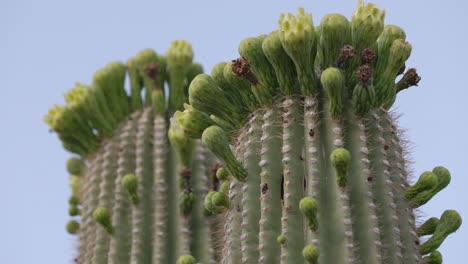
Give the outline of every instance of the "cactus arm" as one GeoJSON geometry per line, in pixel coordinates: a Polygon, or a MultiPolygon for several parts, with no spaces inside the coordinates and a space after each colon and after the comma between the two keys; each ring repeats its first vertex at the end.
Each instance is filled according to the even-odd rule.
{"type": "Polygon", "coordinates": [[[151,242],[152,216],[153,208],[151,208],[153,180],[152,179],[152,173],[153,169],[151,147],[151,132],[153,125],[152,108],[146,108],[139,119],[137,125],[136,154],[136,165],[135,174],[138,180],[138,187],[137,191],[141,201],[133,207],[132,214],[132,235],[131,262],[136,263],[147,263],[151,261],[151,242]]]}
{"type": "Polygon", "coordinates": [[[165,117],[156,113],[154,121],[154,153],[153,151],[154,159],[154,197],[155,201],[154,206],[154,219],[155,223],[153,227],[153,263],[168,263],[169,241],[170,238],[168,230],[168,183],[165,175],[167,172],[166,168],[167,163],[170,158],[168,151],[167,136],[167,127],[165,117]]]}
{"type": "Polygon", "coordinates": [[[276,124],[280,121],[279,110],[274,106],[264,112],[263,119],[261,145],[261,158],[260,162],[261,172],[260,176],[261,182],[260,188],[261,194],[260,198],[261,206],[261,214],[259,239],[260,263],[278,263],[280,255],[280,244],[275,240],[281,232],[281,182],[282,174],[281,151],[281,127],[276,124]]]}
{"type": "Polygon", "coordinates": [[[330,111],[327,110],[329,102],[318,102],[319,114],[319,119],[321,121],[316,130],[316,143],[318,163],[317,169],[320,176],[318,180],[319,214],[319,238],[321,242],[319,244],[320,262],[327,263],[346,263],[348,256],[345,233],[345,214],[349,213],[349,209],[346,198],[340,199],[345,191],[339,188],[335,170],[332,165],[330,158],[333,148],[342,147],[343,145],[341,130],[336,121],[332,120],[330,111]]]}
{"type": "Polygon", "coordinates": [[[297,99],[291,98],[287,98],[283,103],[283,145],[282,149],[283,157],[284,197],[283,213],[281,218],[282,226],[282,233],[286,238],[286,243],[282,244],[281,259],[281,263],[299,263],[303,262],[302,251],[305,245],[303,233],[304,225],[303,216],[299,209],[299,203],[304,195],[304,166],[301,160],[303,141],[302,111],[297,99]]]}
{"type": "MultiPolygon", "coordinates": [[[[100,164],[101,168],[101,173],[100,175],[101,181],[99,185],[99,207],[109,208],[111,211],[113,206],[113,197],[111,197],[115,188],[115,174],[117,167],[117,150],[119,142],[119,137],[115,137],[104,143],[103,147],[104,151],[103,156],[103,162],[100,164]]],[[[103,264],[108,263],[108,253],[110,242],[110,238],[103,228],[98,228],[96,231],[94,253],[92,263],[99,264],[103,264]]],[[[118,128],[115,135],[119,135],[122,129],[118,128]]]]}
{"type": "Polygon", "coordinates": [[[385,133],[384,138],[386,142],[389,142],[388,157],[391,178],[394,183],[394,192],[400,194],[395,197],[396,202],[400,234],[400,242],[397,242],[397,246],[401,247],[401,252],[404,263],[412,264],[421,263],[421,257],[418,250],[419,239],[417,235],[415,226],[414,215],[410,207],[409,201],[404,197],[403,193],[409,186],[406,179],[408,174],[406,170],[403,150],[397,134],[397,129],[392,125],[393,121],[391,117],[387,113],[384,117],[385,126],[389,126],[389,131],[385,133]]]}
{"type": "Polygon", "coordinates": [[[260,127],[261,123],[261,113],[256,111],[253,115],[249,123],[246,133],[247,139],[245,143],[246,150],[242,158],[244,166],[247,168],[247,177],[242,188],[242,210],[241,239],[242,263],[248,263],[257,262],[259,257],[258,247],[259,241],[258,235],[259,233],[260,207],[260,168],[259,164],[260,160],[260,143],[261,131],[260,127]]]}
{"type": "Polygon", "coordinates": [[[115,180],[115,186],[112,222],[115,227],[115,231],[111,238],[108,261],[110,263],[115,263],[128,262],[130,258],[130,241],[129,237],[131,236],[130,227],[131,223],[130,214],[130,204],[129,197],[122,185],[122,179],[126,174],[135,172],[135,150],[136,122],[140,116],[139,112],[135,112],[128,120],[127,123],[123,129],[123,133],[120,134],[120,141],[119,149],[123,150],[119,152],[117,164],[117,176],[115,180]]]}
{"type": "Polygon", "coordinates": [[[359,245],[356,250],[355,254],[359,256],[364,263],[370,263],[375,264],[381,262],[377,243],[379,234],[375,234],[376,228],[373,217],[375,217],[375,206],[372,201],[372,197],[369,197],[370,192],[367,180],[369,173],[366,140],[364,133],[364,126],[361,121],[355,117],[351,108],[345,114],[347,130],[345,137],[345,147],[350,151],[351,155],[350,167],[348,185],[349,183],[350,201],[353,205],[351,212],[354,225],[353,229],[355,244],[359,245]]]}
{"type": "Polygon", "coordinates": [[[389,142],[385,141],[384,134],[388,129],[382,121],[382,110],[377,110],[368,115],[369,125],[366,132],[368,139],[368,148],[370,151],[369,156],[371,171],[370,182],[372,182],[371,187],[375,201],[377,216],[378,214],[378,226],[380,230],[380,238],[382,242],[382,258],[389,264],[401,263],[401,253],[395,242],[399,240],[398,218],[396,210],[396,205],[394,200],[393,185],[390,175],[389,163],[387,159],[387,151],[389,142]]]}

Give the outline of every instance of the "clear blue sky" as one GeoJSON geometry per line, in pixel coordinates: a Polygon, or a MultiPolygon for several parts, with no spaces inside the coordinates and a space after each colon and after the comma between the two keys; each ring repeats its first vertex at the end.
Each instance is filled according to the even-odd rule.
{"type": "MultiPolygon", "coordinates": [[[[0,195],[0,262],[9,264],[22,263],[71,263],[76,244],[75,239],[66,233],[64,226],[67,220],[68,176],[63,165],[69,156],[62,148],[56,136],[48,133],[46,125],[42,123],[43,116],[53,103],[63,103],[62,94],[78,81],[89,83],[95,70],[114,60],[125,61],[143,48],[149,47],[163,53],[174,39],[184,38],[191,42],[196,53],[195,60],[202,63],[208,72],[218,62],[237,58],[237,45],[244,38],[270,32],[275,29],[280,12],[294,12],[299,5],[314,14],[314,21],[317,25],[324,14],[338,12],[350,17],[356,5],[355,0],[263,1],[242,0],[232,1],[136,1],[102,0],[98,1],[2,0],[0,4],[0,79],[2,83],[0,105],[0,147],[1,188],[0,195]]],[[[457,233],[448,238],[441,249],[446,263],[465,263],[468,240],[468,156],[466,103],[468,94],[466,66],[468,62],[467,1],[375,0],[376,5],[387,10],[386,23],[399,25],[405,29],[414,50],[407,66],[417,67],[422,77],[420,86],[399,94],[396,111],[404,114],[400,120],[400,126],[408,130],[407,137],[413,142],[412,169],[416,175],[437,165],[444,165],[452,171],[452,183],[420,211],[424,219],[433,216],[439,217],[444,209],[457,209],[466,221],[457,233]]]]}

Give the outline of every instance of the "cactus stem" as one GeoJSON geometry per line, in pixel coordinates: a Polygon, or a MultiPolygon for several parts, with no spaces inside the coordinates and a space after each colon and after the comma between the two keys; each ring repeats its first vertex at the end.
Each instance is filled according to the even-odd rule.
{"type": "Polygon", "coordinates": [[[151,243],[152,239],[151,234],[152,224],[152,213],[154,208],[151,207],[153,182],[152,175],[153,168],[151,148],[152,144],[151,140],[152,136],[151,133],[153,126],[152,108],[148,107],[143,112],[138,121],[137,128],[136,151],[136,163],[135,174],[138,180],[138,187],[137,191],[141,201],[133,207],[132,214],[132,218],[133,226],[132,233],[131,262],[136,263],[147,263],[151,261],[151,243]]]}
{"type": "Polygon", "coordinates": [[[385,140],[384,135],[388,130],[384,122],[381,122],[383,114],[382,110],[381,109],[371,112],[368,116],[367,138],[368,148],[370,151],[369,157],[371,170],[371,174],[369,179],[372,183],[371,186],[376,207],[376,211],[378,216],[378,223],[380,231],[380,238],[382,242],[382,258],[387,263],[391,264],[402,263],[402,256],[400,250],[395,242],[399,240],[399,234],[398,219],[394,197],[393,188],[393,183],[390,174],[389,161],[387,160],[388,144],[390,143],[385,140]]]}
{"type": "Polygon", "coordinates": [[[278,263],[280,255],[280,244],[275,240],[281,232],[281,180],[282,176],[281,149],[281,128],[278,124],[280,118],[277,107],[273,106],[266,110],[263,117],[261,144],[261,152],[260,150],[261,159],[259,164],[261,168],[261,172],[260,176],[261,180],[260,190],[261,212],[259,240],[259,248],[260,254],[259,263],[278,263]]]}
{"type": "Polygon", "coordinates": [[[118,155],[117,166],[117,175],[115,182],[114,204],[112,210],[112,222],[115,226],[115,230],[110,242],[109,259],[109,263],[113,263],[128,262],[130,258],[130,240],[131,234],[130,229],[131,223],[130,212],[130,200],[127,192],[122,185],[122,179],[126,174],[135,172],[135,148],[136,126],[137,121],[140,115],[140,112],[136,112],[131,115],[124,127],[122,132],[119,136],[120,138],[119,149],[121,149],[118,155]]]}
{"type": "Polygon", "coordinates": [[[242,263],[248,263],[257,262],[259,258],[259,254],[258,250],[259,240],[258,233],[259,235],[260,205],[260,173],[261,173],[259,164],[260,160],[260,155],[261,119],[262,111],[260,110],[253,114],[245,131],[248,140],[245,143],[246,150],[243,157],[238,157],[243,160],[243,164],[247,171],[247,177],[244,185],[242,188],[242,222],[241,226],[242,232],[241,239],[242,259],[242,263]]]}
{"type": "Polygon", "coordinates": [[[281,220],[282,224],[282,233],[286,238],[286,243],[282,245],[281,258],[281,263],[301,263],[303,259],[301,252],[305,245],[304,236],[303,237],[304,225],[303,216],[299,208],[299,204],[304,195],[304,167],[301,155],[302,155],[303,139],[304,130],[302,124],[302,110],[298,99],[293,97],[287,97],[283,102],[283,144],[282,151],[283,157],[284,197],[283,212],[281,220]]]}
{"type": "MultiPolygon", "coordinates": [[[[113,209],[113,194],[115,186],[115,174],[117,167],[117,150],[119,142],[119,137],[115,137],[104,143],[106,144],[103,147],[104,151],[103,156],[103,162],[100,164],[101,168],[99,189],[99,207],[109,208],[113,209]]],[[[105,230],[99,227],[96,231],[94,253],[92,263],[101,264],[108,263],[109,237],[105,230]]],[[[115,131],[118,136],[122,130],[122,126],[115,131]]],[[[112,216],[112,209],[111,214],[112,216]]]]}
{"type": "MultiPolygon", "coordinates": [[[[421,263],[421,257],[419,253],[418,246],[420,242],[416,232],[414,217],[413,213],[410,207],[409,201],[402,195],[395,196],[396,207],[398,218],[398,223],[400,232],[400,241],[396,245],[400,247],[402,256],[402,262],[405,263],[412,264],[421,263]]],[[[388,142],[388,151],[387,158],[390,164],[389,171],[392,178],[395,193],[404,193],[404,190],[408,189],[407,174],[403,150],[397,134],[398,132],[396,128],[391,124],[395,121],[386,113],[382,118],[384,126],[388,127],[388,131],[384,135],[385,142],[388,142]]]]}
{"type": "Polygon", "coordinates": [[[153,248],[153,263],[168,263],[168,256],[170,253],[168,250],[169,246],[168,221],[168,184],[165,175],[167,172],[166,168],[169,154],[167,139],[167,127],[165,117],[156,113],[154,121],[154,150],[153,154],[154,162],[154,193],[155,197],[154,210],[154,214],[153,218],[155,222],[153,226],[153,239],[154,243],[153,248]]]}
{"type": "Polygon", "coordinates": [[[352,249],[353,245],[352,241],[347,241],[345,229],[349,229],[349,225],[346,221],[350,216],[347,195],[345,189],[339,188],[335,169],[330,159],[333,147],[338,148],[343,147],[343,142],[341,129],[337,121],[333,120],[329,111],[328,101],[317,101],[319,112],[318,116],[321,121],[317,126],[315,135],[318,163],[317,167],[319,176],[318,183],[319,237],[321,241],[319,245],[320,257],[320,262],[327,263],[344,263],[352,256],[348,252],[348,248],[352,249]],[[330,251],[333,247],[334,251],[330,251]]]}
{"type": "Polygon", "coordinates": [[[101,149],[92,159],[93,162],[91,163],[90,168],[85,176],[85,177],[89,178],[84,182],[87,182],[83,189],[83,193],[82,197],[84,197],[83,205],[82,222],[82,228],[80,231],[81,234],[80,239],[80,256],[84,258],[78,261],[81,263],[86,263],[87,261],[91,261],[94,253],[94,244],[95,242],[93,238],[97,228],[97,224],[93,218],[93,210],[97,207],[99,194],[99,182],[100,168],[99,164],[101,164],[103,159],[103,152],[101,149]]]}
{"type": "Polygon", "coordinates": [[[368,150],[364,133],[365,128],[361,120],[354,115],[348,102],[346,114],[346,121],[347,132],[345,138],[345,146],[351,153],[350,169],[349,173],[348,188],[350,201],[353,205],[351,212],[353,223],[353,230],[356,249],[355,255],[360,257],[362,262],[375,264],[381,262],[379,249],[380,245],[379,235],[375,232],[379,230],[376,227],[375,205],[373,203],[373,199],[368,180],[370,171],[369,170],[368,150]]]}

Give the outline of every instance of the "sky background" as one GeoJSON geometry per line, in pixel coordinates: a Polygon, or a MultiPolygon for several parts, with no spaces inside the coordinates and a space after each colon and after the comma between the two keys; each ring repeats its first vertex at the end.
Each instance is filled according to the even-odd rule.
{"type": "MultiPolygon", "coordinates": [[[[191,41],[195,54],[195,60],[203,64],[208,73],[217,62],[236,59],[238,43],[244,38],[266,33],[276,29],[280,12],[295,12],[300,5],[313,15],[316,26],[326,13],[340,13],[350,18],[356,4],[355,0],[263,1],[242,0],[230,1],[126,1],[112,0],[50,1],[0,0],[0,79],[2,83],[0,101],[0,156],[0,262],[9,264],[22,263],[71,263],[77,242],[65,230],[65,223],[69,220],[67,200],[70,194],[65,162],[70,155],[62,149],[56,135],[50,133],[42,120],[49,107],[56,103],[64,103],[62,95],[78,81],[90,84],[94,71],[114,60],[125,61],[144,48],[152,48],[163,54],[172,40],[181,38],[191,41]]],[[[452,174],[452,183],[422,208],[421,219],[441,215],[445,209],[457,209],[466,222],[457,233],[449,237],[440,249],[446,263],[455,264],[465,262],[468,239],[468,156],[466,103],[468,96],[466,66],[468,62],[467,1],[373,0],[377,5],[387,11],[386,23],[401,26],[407,32],[407,40],[413,45],[413,54],[406,65],[417,68],[422,78],[419,86],[399,94],[395,108],[397,113],[404,113],[399,121],[400,126],[408,130],[406,136],[413,144],[412,155],[415,176],[440,164],[449,168],[452,174]]]]}

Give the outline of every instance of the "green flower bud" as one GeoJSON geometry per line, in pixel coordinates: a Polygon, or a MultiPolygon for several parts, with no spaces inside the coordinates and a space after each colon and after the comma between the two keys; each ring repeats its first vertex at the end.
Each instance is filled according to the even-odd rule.
{"type": "Polygon", "coordinates": [[[230,183],[229,181],[226,181],[222,183],[219,189],[219,192],[227,197],[229,193],[230,183]]]}
{"type": "Polygon", "coordinates": [[[177,117],[172,117],[170,126],[168,132],[168,137],[171,144],[175,149],[181,162],[183,167],[188,168],[192,167],[191,166],[193,153],[194,143],[193,139],[189,137],[184,133],[184,129],[181,124],[176,118],[177,117]]]}
{"type": "Polygon", "coordinates": [[[411,200],[419,194],[425,191],[433,189],[437,186],[438,182],[438,178],[437,178],[436,174],[432,173],[433,172],[426,171],[421,174],[417,182],[412,186],[408,188],[405,193],[405,197],[409,200],[411,200]]]}
{"type": "Polygon", "coordinates": [[[449,184],[451,180],[451,176],[449,171],[445,168],[441,166],[437,167],[435,167],[432,172],[437,176],[438,181],[437,186],[431,189],[429,189],[420,193],[415,197],[412,200],[412,205],[416,208],[427,203],[430,199],[443,189],[449,184]]]}
{"type": "Polygon", "coordinates": [[[375,42],[383,30],[384,26],[385,10],[379,10],[374,4],[370,3],[366,5],[362,0],[359,0],[357,10],[352,14],[351,24],[351,28],[352,44],[358,52],[359,51],[364,48],[372,48],[375,42]]]}
{"type": "Polygon", "coordinates": [[[432,237],[425,242],[421,245],[420,250],[421,255],[429,254],[439,248],[439,247],[448,235],[455,232],[461,226],[462,222],[461,216],[456,211],[452,210],[446,210],[440,218],[440,221],[436,228],[432,237]]]}
{"type": "Polygon", "coordinates": [[[106,233],[111,234],[114,232],[114,228],[112,224],[111,219],[110,213],[108,209],[104,207],[98,207],[98,208],[94,210],[93,215],[94,220],[98,223],[103,226],[103,228],[108,232],[106,233]]]}
{"type": "Polygon", "coordinates": [[[182,213],[184,216],[188,216],[192,211],[195,200],[195,199],[194,195],[190,193],[190,194],[185,193],[181,195],[179,202],[180,209],[182,213]]]}
{"type": "Polygon", "coordinates": [[[353,97],[352,97],[355,113],[355,114],[359,116],[363,116],[368,113],[373,105],[373,103],[375,100],[375,93],[374,86],[372,85],[364,86],[363,84],[359,83],[357,83],[353,91],[353,97]]]}
{"type": "Polygon", "coordinates": [[[179,257],[176,263],[177,264],[196,264],[196,260],[193,256],[189,255],[183,255],[179,257]]]}
{"type": "Polygon", "coordinates": [[[68,159],[66,166],[68,173],[69,173],[73,175],[83,175],[86,168],[85,164],[84,164],[83,160],[75,157],[71,157],[73,158],[68,159]]]}
{"type": "Polygon", "coordinates": [[[431,217],[422,224],[417,230],[417,234],[419,237],[433,234],[440,221],[439,219],[435,217],[431,217]]]}
{"type": "Polygon", "coordinates": [[[186,135],[192,138],[197,139],[201,138],[203,131],[208,127],[216,124],[208,115],[194,108],[191,105],[185,104],[184,105],[185,110],[183,112],[177,111],[174,115],[175,119],[174,122],[178,122],[186,135]]]}
{"type": "Polygon", "coordinates": [[[406,36],[405,32],[400,27],[392,25],[386,25],[383,30],[383,31],[377,40],[377,49],[378,59],[376,65],[376,75],[379,75],[383,73],[387,67],[389,59],[390,53],[390,49],[392,45],[395,40],[400,39],[405,40],[406,36]]]}
{"type": "Polygon", "coordinates": [[[219,180],[227,180],[229,176],[229,172],[223,167],[219,168],[216,172],[216,175],[219,180]]]}
{"type": "Polygon", "coordinates": [[[258,102],[263,105],[267,105],[272,103],[273,97],[276,93],[277,82],[274,70],[270,63],[263,52],[261,39],[252,37],[244,40],[240,43],[238,50],[241,57],[233,63],[233,70],[236,75],[247,80],[251,85],[252,90],[258,102]]]}
{"type": "Polygon", "coordinates": [[[242,99],[242,108],[247,108],[251,112],[257,109],[258,103],[256,100],[255,96],[252,91],[250,83],[246,80],[239,77],[232,71],[234,62],[230,62],[225,65],[223,73],[224,78],[231,87],[230,91],[234,90],[237,91],[240,95],[242,99]]]}
{"type": "Polygon", "coordinates": [[[221,160],[230,173],[233,176],[240,181],[242,181],[247,177],[247,173],[245,169],[242,165],[234,156],[229,146],[228,140],[223,129],[217,126],[211,126],[204,131],[202,135],[202,142],[221,160]]]}
{"type": "Polygon", "coordinates": [[[186,77],[187,80],[184,91],[186,98],[188,98],[188,89],[191,82],[196,76],[203,73],[204,72],[203,67],[200,63],[194,63],[190,65],[187,70],[186,77]]]}
{"type": "Polygon", "coordinates": [[[318,260],[319,254],[317,247],[316,247],[313,245],[308,245],[306,246],[305,246],[302,253],[306,261],[310,264],[318,264],[318,260]]]}
{"type": "Polygon", "coordinates": [[[286,242],[286,237],[283,235],[279,235],[277,238],[277,242],[280,244],[285,244],[286,242]]]}
{"type": "Polygon", "coordinates": [[[233,126],[229,124],[229,123],[222,119],[214,115],[210,115],[210,118],[215,124],[216,125],[220,126],[224,130],[230,133],[231,132],[234,130],[233,126]]]}
{"type": "Polygon", "coordinates": [[[262,48],[264,53],[266,57],[269,61],[274,69],[280,90],[283,95],[289,95],[294,93],[294,88],[296,81],[296,74],[294,64],[291,59],[285,51],[282,46],[278,31],[273,31],[265,38],[262,44],[262,48]]]}
{"type": "Polygon", "coordinates": [[[210,212],[214,212],[215,211],[215,207],[212,201],[212,198],[216,191],[209,191],[207,195],[205,196],[204,203],[205,208],[210,212]]]}
{"type": "Polygon", "coordinates": [[[230,206],[230,201],[226,194],[224,193],[219,192],[215,192],[212,196],[211,198],[213,206],[215,207],[217,212],[224,210],[224,208],[229,208],[230,206]]]}
{"type": "Polygon", "coordinates": [[[166,53],[167,63],[169,67],[169,70],[179,67],[180,68],[184,68],[192,64],[193,59],[194,55],[192,47],[190,43],[184,40],[174,40],[171,44],[166,53]]]}
{"type": "Polygon", "coordinates": [[[124,119],[130,111],[129,101],[126,93],[124,85],[126,74],[126,66],[120,62],[114,62],[110,63],[103,68],[97,71],[96,72],[93,77],[93,86],[97,86],[97,89],[101,89],[104,94],[108,104],[108,106],[111,111],[119,121],[124,119]]]}
{"type": "Polygon", "coordinates": [[[339,69],[331,67],[322,72],[321,81],[323,88],[329,99],[329,104],[330,110],[332,117],[336,119],[341,116],[343,109],[343,94],[345,87],[345,80],[343,75],[339,69]]]}
{"type": "Polygon", "coordinates": [[[133,110],[138,110],[142,108],[141,90],[144,85],[146,89],[145,94],[145,105],[151,105],[151,97],[152,91],[157,84],[159,87],[159,84],[154,83],[154,75],[153,78],[148,77],[145,71],[146,66],[150,64],[159,65],[159,57],[155,51],[151,49],[144,49],[137,54],[134,58],[129,60],[127,64],[130,79],[131,91],[131,102],[133,110]]]}
{"type": "Polygon", "coordinates": [[[184,40],[178,40],[172,42],[169,48],[166,53],[167,63],[169,70],[169,76],[170,74],[169,83],[170,94],[169,97],[169,105],[173,111],[178,110],[182,108],[184,102],[186,102],[185,89],[186,76],[189,68],[192,63],[194,54],[190,43],[184,40]]]}
{"type": "MultiPolygon", "coordinates": [[[[220,88],[222,89],[229,101],[243,109],[246,113],[247,111],[247,107],[244,102],[243,99],[242,95],[239,89],[228,82],[224,76],[224,70],[227,64],[226,62],[222,62],[215,65],[211,72],[212,77],[220,88]]],[[[247,89],[250,89],[250,85],[249,88],[247,89]]]]}
{"type": "Polygon", "coordinates": [[[349,165],[351,159],[351,155],[349,151],[343,148],[338,148],[332,151],[330,158],[332,163],[332,164],[335,168],[338,180],[338,185],[341,187],[345,187],[347,182],[347,178],[349,165]]]}
{"type": "Polygon", "coordinates": [[[80,226],[79,222],[78,222],[75,220],[69,220],[71,221],[67,222],[66,227],[67,232],[71,234],[77,234],[79,230],[80,226]]]}
{"type": "Polygon", "coordinates": [[[244,117],[239,113],[243,111],[239,107],[232,104],[226,97],[221,89],[217,86],[215,81],[208,75],[204,74],[200,74],[191,82],[189,89],[189,102],[193,107],[210,115],[214,115],[221,118],[226,121],[234,127],[241,127],[244,117]]]}
{"type": "Polygon", "coordinates": [[[73,205],[72,204],[69,208],[69,215],[72,216],[76,216],[81,214],[81,212],[78,207],[79,206],[73,205]]]}
{"type": "Polygon", "coordinates": [[[294,63],[295,65],[301,91],[305,95],[316,92],[317,89],[315,81],[314,62],[317,51],[317,40],[311,14],[306,14],[303,8],[299,8],[296,17],[289,13],[285,14],[281,14],[279,21],[279,29],[280,39],[284,49],[294,63]]]}
{"type": "Polygon", "coordinates": [[[309,227],[312,231],[316,231],[318,228],[318,223],[317,216],[318,206],[317,202],[314,198],[310,197],[306,197],[302,198],[299,204],[299,208],[306,218],[308,222],[309,227]]]}
{"type": "Polygon", "coordinates": [[[350,24],[346,17],[342,15],[338,14],[330,14],[323,17],[320,26],[320,31],[319,44],[321,57],[321,69],[325,69],[334,65],[338,62],[338,58],[341,50],[343,46],[350,43],[350,24]]]}
{"type": "Polygon", "coordinates": [[[396,89],[395,80],[401,68],[409,57],[411,53],[412,48],[409,43],[402,39],[395,39],[390,48],[387,65],[380,75],[377,78],[375,83],[376,91],[376,106],[384,105],[386,104],[388,108],[388,102],[392,100],[396,95],[396,89]]]}
{"type": "Polygon", "coordinates": [[[430,255],[423,258],[423,263],[426,264],[441,264],[443,263],[443,259],[441,254],[440,252],[436,250],[437,251],[433,251],[430,255]]]}
{"type": "Polygon", "coordinates": [[[79,199],[74,195],[70,196],[70,197],[68,201],[69,205],[71,205],[75,206],[79,205],[79,199]]]}
{"type": "Polygon", "coordinates": [[[137,205],[139,201],[138,194],[138,180],[135,174],[126,174],[122,179],[122,184],[123,186],[127,191],[133,204],[137,205]]]}
{"type": "Polygon", "coordinates": [[[81,192],[83,183],[82,177],[74,175],[70,175],[69,178],[69,184],[72,194],[77,197],[80,197],[81,192]]]}

